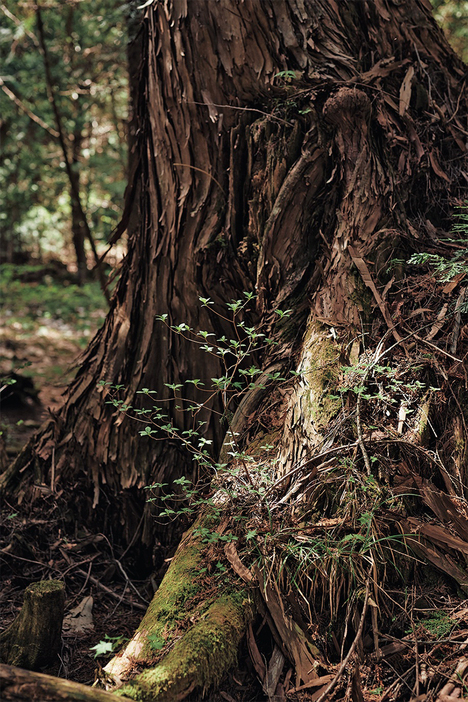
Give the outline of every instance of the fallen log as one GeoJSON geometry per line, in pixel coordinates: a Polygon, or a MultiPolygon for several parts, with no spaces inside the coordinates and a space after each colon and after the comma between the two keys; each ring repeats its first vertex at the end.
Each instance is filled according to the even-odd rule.
{"type": "Polygon", "coordinates": [[[29,702],[33,700],[40,700],[40,702],[116,702],[116,696],[110,693],[49,675],[25,670],[11,666],[0,664],[0,699],[4,702],[29,702]]]}

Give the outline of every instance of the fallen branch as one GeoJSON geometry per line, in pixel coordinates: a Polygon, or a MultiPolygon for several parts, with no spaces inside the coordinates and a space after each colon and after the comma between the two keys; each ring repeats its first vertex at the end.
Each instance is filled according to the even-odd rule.
{"type": "Polygon", "coordinates": [[[40,702],[61,702],[65,700],[73,702],[116,702],[116,696],[110,693],[49,675],[37,673],[6,665],[0,665],[0,697],[3,702],[25,702],[25,700],[40,700],[40,702]]]}

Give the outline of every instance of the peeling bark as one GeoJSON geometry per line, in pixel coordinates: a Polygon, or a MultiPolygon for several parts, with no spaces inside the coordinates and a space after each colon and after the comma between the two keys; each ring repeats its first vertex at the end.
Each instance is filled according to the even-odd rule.
{"type": "MultiPolygon", "coordinates": [[[[129,250],[107,320],[85,353],[62,410],[40,432],[1,480],[4,489],[15,490],[23,502],[35,497],[34,483],[50,485],[52,462],[57,485],[80,484],[76,506],[80,517],[120,534],[123,543],[153,543],[155,526],[146,508],[140,533],[143,485],[195,473],[189,457],[171,441],[155,443],[139,438],[137,425],[106,403],[108,389],[97,384],[102,381],[123,385],[125,403],[138,405],[141,386],[156,389],[162,402],[170,396],[166,384],[193,378],[210,379],[217,371],[210,358],[156,322],[156,314],[168,313],[170,323],[185,322],[193,327],[228,334],[230,329],[198,304],[198,296],[210,297],[218,307],[247,289],[258,292],[257,309],[251,320],[270,324],[275,307],[294,309],[289,333],[279,336],[279,346],[259,362],[288,367],[308,328],[307,318],[341,329],[350,336],[368,325],[373,313],[373,298],[365,289],[348,250],[374,263],[380,277],[392,252],[425,238],[448,221],[452,203],[462,196],[465,132],[461,120],[467,101],[460,91],[464,70],[432,18],[427,0],[334,3],[323,0],[251,2],[184,0],[150,5],[133,50],[135,81],[133,175],[127,206],[129,250]],[[296,77],[288,82],[277,75],[292,70],[296,77]],[[118,506],[109,513],[103,506],[108,499],[118,506]]],[[[224,431],[211,410],[221,408],[215,396],[200,414],[216,453],[222,445],[224,431]]],[[[184,430],[188,415],[172,408],[173,421],[184,430]]],[[[284,430],[286,443],[295,443],[285,435],[297,429],[295,421],[284,430]]],[[[203,401],[194,387],[192,400],[203,401]]]]}

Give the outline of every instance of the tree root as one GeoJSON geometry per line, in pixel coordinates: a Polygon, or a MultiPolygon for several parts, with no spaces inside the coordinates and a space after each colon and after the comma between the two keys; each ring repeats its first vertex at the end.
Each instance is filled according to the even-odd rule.
{"type": "MultiPolygon", "coordinates": [[[[225,586],[222,590],[206,580],[206,575],[200,572],[202,561],[202,553],[206,548],[194,527],[184,536],[165,576],[134,636],[122,652],[113,658],[104,669],[106,687],[116,689],[116,693],[137,700],[155,700],[161,702],[183,698],[196,688],[206,689],[218,683],[224,674],[235,662],[239,643],[253,615],[253,608],[247,590],[225,586]],[[187,623],[195,620],[194,624],[181,637],[178,633],[186,628],[187,623]],[[202,597],[208,588],[214,593],[210,598],[202,597]],[[133,677],[136,670],[143,666],[145,670],[133,677]],[[164,648],[169,651],[164,655],[164,648]]],[[[199,519],[196,524],[207,523],[199,519]]]]}
{"type": "Polygon", "coordinates": [[[219,683],[223,675],[235,663],[239,644],[251,615],[251,608],[247,599],[237,594],[222,596],[213,603],[206,614],[205,618],[192,627],[175,645],[157,666],[146,670],[131,681],[118,689],[117,693],[134,700],[165,702],[183,699],[196,688],[206,688],[219,683]]]}

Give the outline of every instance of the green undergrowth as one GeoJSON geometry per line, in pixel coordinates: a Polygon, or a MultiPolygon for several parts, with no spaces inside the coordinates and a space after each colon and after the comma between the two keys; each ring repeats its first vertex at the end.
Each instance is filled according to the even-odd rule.
{"type": "Polygon", "coordinates": [[[66,276],[54,276],[47,272],[47,268],[41,265],[20,266],[9,264],[3,264],[0,269],[0,288],[1,312],[4,324],[19,332],[35,333],[42,327],[54,327],[59,331],[65,331],[65,326],[71,327],[73,332],[85,336],[102,323],[106,313],[107,304],[98,282],[89,282],[81,287],[75,284],[66,276]]]}

